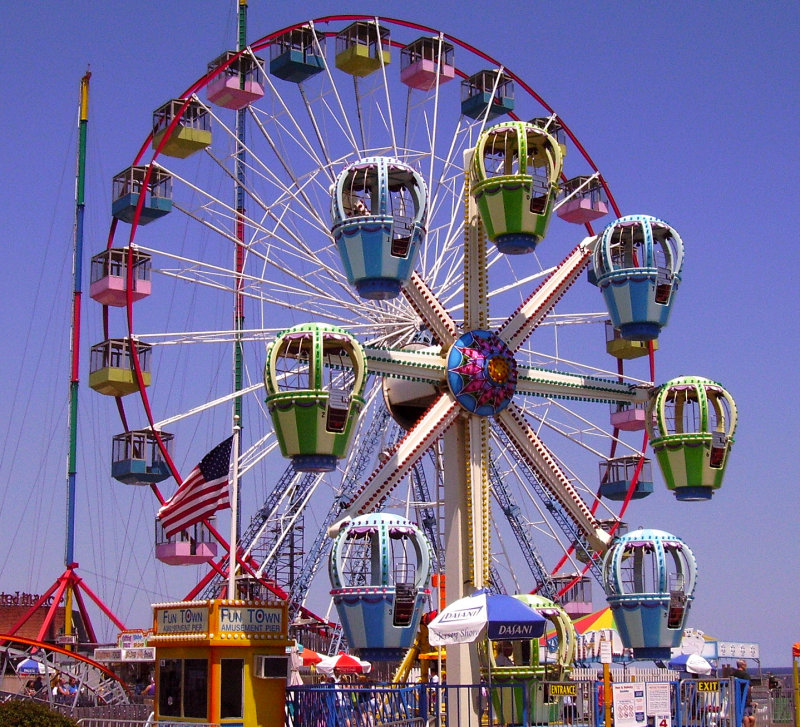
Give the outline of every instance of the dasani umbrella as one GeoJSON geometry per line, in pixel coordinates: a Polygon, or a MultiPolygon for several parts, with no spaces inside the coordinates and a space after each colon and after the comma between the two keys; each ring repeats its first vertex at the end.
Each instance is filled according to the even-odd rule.
{"type": "Polygon", "coordinates": [[[495,594],[482,589],[469,596],[456,600],[441,611],[429,624],[429,641],[432,646],[461,643],[470,643],[484,636],[491,640],[524,640],[537,638],[544,634],[546,619],[531,607],[512,596],[504,594],[495,594]]]}

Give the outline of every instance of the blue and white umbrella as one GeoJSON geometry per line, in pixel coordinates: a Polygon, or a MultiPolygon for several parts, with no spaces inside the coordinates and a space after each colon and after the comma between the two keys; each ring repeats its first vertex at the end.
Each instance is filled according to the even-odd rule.
{"type": "Polygon", "coordinates": [[[670,660],[668,664],[670,668],[698,675],[709,675],[713,669],[712,665],[703,657],[698,654],[680,654],[670,660]]]}
{"type": "Polygon", "coordinates": [[[473,642],[480,638],[486,637],[491,640],[528,640],[538,638],[544,634],[547,621],[544,617],[525,603],[511,596],[503,594],[494,594],[482,589],[470,596],[456,600],[441,611],[429,624],[429,641],[432,646],[473,642]]]}
{"type": "Polygon", "coordinates": [[[31,658],[27,658],[17,664],[16,670],[17,674],[24,675],[28,675],[45,674],[45,664],[31,658]]]}

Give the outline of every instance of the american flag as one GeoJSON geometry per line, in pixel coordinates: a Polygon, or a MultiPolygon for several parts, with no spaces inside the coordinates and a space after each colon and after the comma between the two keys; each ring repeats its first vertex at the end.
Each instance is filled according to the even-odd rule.
{"type": "Polygon", "coordinates": [[[178,489],[171,499],[160,508],[158,515],[163,527],[165,536],[169,537],[212,515],[218,510],[230,507],[228,485],[231,450],[233,437],[231,436],[211,450],[191,472],[178,489]]]}

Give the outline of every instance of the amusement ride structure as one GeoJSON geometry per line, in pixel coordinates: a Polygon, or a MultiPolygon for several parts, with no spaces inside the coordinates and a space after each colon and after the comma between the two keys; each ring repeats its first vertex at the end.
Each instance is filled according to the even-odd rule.
{"type": "MultiPolygon", "coordinates": [[[[381,634],[371,650],[408,647],[408,640],[390,644],[385,629],[363,629],[372,617],[413,629],[428,604],[429,573],[438,576],[447,603],[478,588],[536,593],[531,602],[552,613],[592,576],[617,594],[645,580],[602,572],[602,556],[625,533],[625,510],[653,490],[648,439],[678,500],[708,499],[720,485],[736,423],[735,403],[718,383],[684,376],[657,387],[653,357],[682,279],[683,241],[666,221],[644,214],[623,216],[605,180],[569,126],[524,80],[494,59],[458,39],[413,22],[363,16],[331,16],[290,26],[247,44],[243,2],[239,45],[213,60],[193,84],[154,110],[151,131],[129,165],[113,178],[112,226],[106,248],[92,257],[91,297],[102,305],[104,337],[92,346],[89,385],[117,402],[121,430],[113,437],[112,476],[122,483],[152,488],[154,512],[182,478],[176,462],[193,462],[240,423],[242,434],[235,472],[242,518],[235,566],[241,593],[270,592],[289,599],[296,623],[316,620],[304,607],[314,575],[333,546],[330,570],[336,604],[350,640],[381,634]],[[383,611],[357,607],[360,599],[383,611]]],[[[167,539],[156,522],[155,554],[163,563],[211,565],[187,599],[225,594],[230,544],[211,519],[167,539]]],[[[677,579],[657,578],[658,607],[670,612],[672,632],[682,629],[693,586],[692,553],[674,535],[646,533],[626,542],[636,564],[655,552],[671,554],[677,579]]],[[[465,648],[448,646],[448,678],[467,684],[477,680],[465,648]]]]}

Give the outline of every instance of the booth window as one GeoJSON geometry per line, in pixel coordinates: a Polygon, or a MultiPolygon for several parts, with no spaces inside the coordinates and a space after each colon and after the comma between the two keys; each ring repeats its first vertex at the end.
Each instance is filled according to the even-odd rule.
{"type": "Polygon", "coordinates": [[[221,670],[220,691],[220,718],[243,718],[243,681],[244,659],[220,659],[221,670]]]}
{"type": "Polygon", "coordinates": [[[159,665],[159,716],[175,717],[207,718],[208,710],[208,663],[206,659],[162,659],[159,665]]]}

